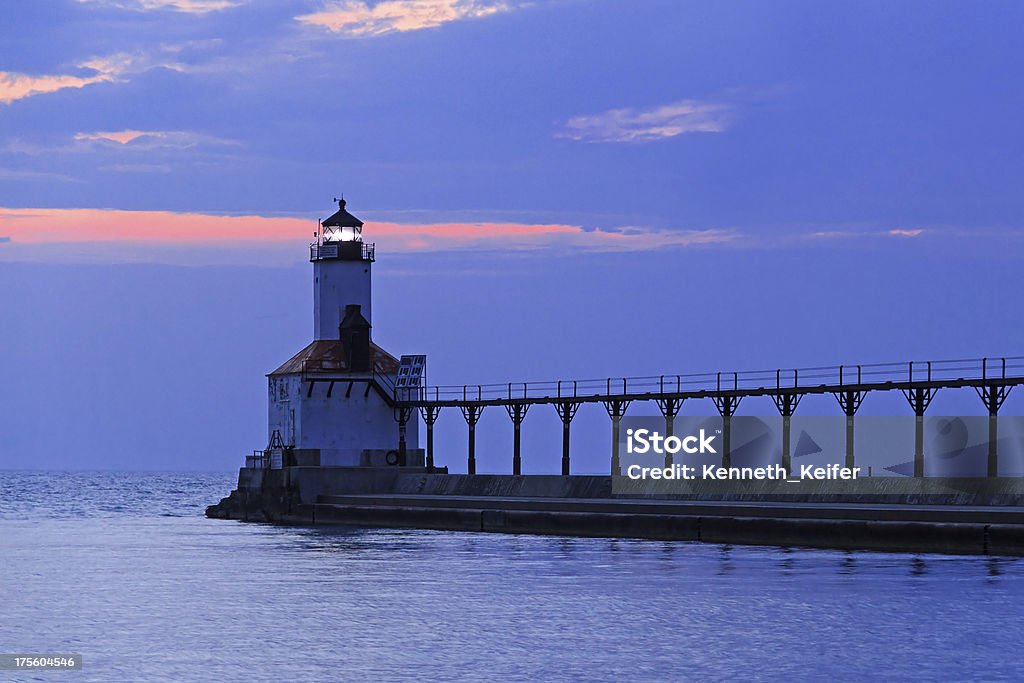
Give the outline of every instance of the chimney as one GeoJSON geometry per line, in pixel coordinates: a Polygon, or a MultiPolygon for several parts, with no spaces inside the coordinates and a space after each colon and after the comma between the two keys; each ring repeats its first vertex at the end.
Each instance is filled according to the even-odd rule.
{"type": "Polygon", "coordinates": [[[370,372],[370,323],[362,316],[360,304],[350,304],[346,305],[342,321],[339,326],[339,337],[342,342],[350,372],[370,372]]]}

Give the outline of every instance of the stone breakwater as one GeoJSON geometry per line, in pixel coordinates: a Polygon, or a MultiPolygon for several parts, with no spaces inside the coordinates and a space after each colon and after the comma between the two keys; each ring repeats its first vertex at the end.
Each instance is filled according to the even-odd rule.
{"type": "Polygon", "coordinates": [[[1024,497],[1017,493],[1018,482],[987,483],[983,480],[919,480],[908,488],[907,480],[859,480],[839,491],[809,481],[798,490],[772,488],[773,482],[753,483],[741,493],[706,482],[694,483],[687,492],[650,496],[621,494],[621,484],[606,476],[506,475],[452,475],[411,468],[339,468],[293,467],[280,470],[240,470],[238,488],[207,511],[207,517],[283,524],[375,526],[471,531],[686,540],[703,542],[969,554],[1024,555],[1024,497]]]}

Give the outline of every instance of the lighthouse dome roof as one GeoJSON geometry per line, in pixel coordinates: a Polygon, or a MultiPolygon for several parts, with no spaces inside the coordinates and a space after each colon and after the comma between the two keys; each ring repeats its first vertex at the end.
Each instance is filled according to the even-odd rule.
{"type": "Polygon", "coordinates": [[[344,199],[339,199],[339,210],[326,219],[322,220],[322,226],[327,227],[341,227],[360,228],[363,226],[363,222],[351,214],[346,209],[346,203],[344,199]]]}

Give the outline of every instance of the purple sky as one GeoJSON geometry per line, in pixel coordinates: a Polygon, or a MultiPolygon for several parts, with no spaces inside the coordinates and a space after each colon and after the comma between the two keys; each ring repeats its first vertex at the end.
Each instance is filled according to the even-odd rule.
{"type": "MultiPolygon", "coordinates": [[[[245,451],[265,446],[265,374],[311,337],[310,273],[304,244],[341,191],[377,246],[374,338],[393,353],[428,353],[430,380],[451,383],[681,372],[1024,353],[1024,328],[1014,311],[1022,297],[1024,57],[1017,47],[1024,11],[1016,2],[619,2],[594,0],[355,2],[220,0],[68,0],[7,2],[0,35],[0,367],[7,386],[0,400],[0,467],[233,468],[245,451]]],[[[535,409],[523,434],[526,471],[558,471],[558,424],[553,410],[535,409]]],[[[608,418],[581,409],[574,437],[579,471],[604,470],[608,418]]],[[[507,471],[508,419],[499,410],[481,420],[481,471],[507,471]]],[[[463,468],[463,420],[454,412],[439,421],[442,463],[463,468]]],[[[980,413],[977,397],[948,392],[932,411],[980,413]]],[[[863,410],[903,414],[902,398],[877,396],[863,410]]],[[[800,409],[832,414],[837,408],[823,399],[800,409]]],[[[770,414],[772,404],[749,401],[741,411],[770,414]]],[[[1004,410],[1019,412],[1019,395],[1004,410]]]]}

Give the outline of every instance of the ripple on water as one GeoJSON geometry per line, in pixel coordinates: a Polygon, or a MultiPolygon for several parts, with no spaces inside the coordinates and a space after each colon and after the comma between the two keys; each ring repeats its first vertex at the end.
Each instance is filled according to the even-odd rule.
{"type": "Polygon", "coordinates": [[[202,518],[203,508],[226,494],[234,484],[234,474],[17,473],[0,473],[0,642],[11,651],[76,651],[86,656],[81,681],[170,680],[634,680],[858,680],[1019,679],[1024,565],[1013,559],[705,545],[679,542],[451,533],[430,531],[279,527],[202,518]]]}

